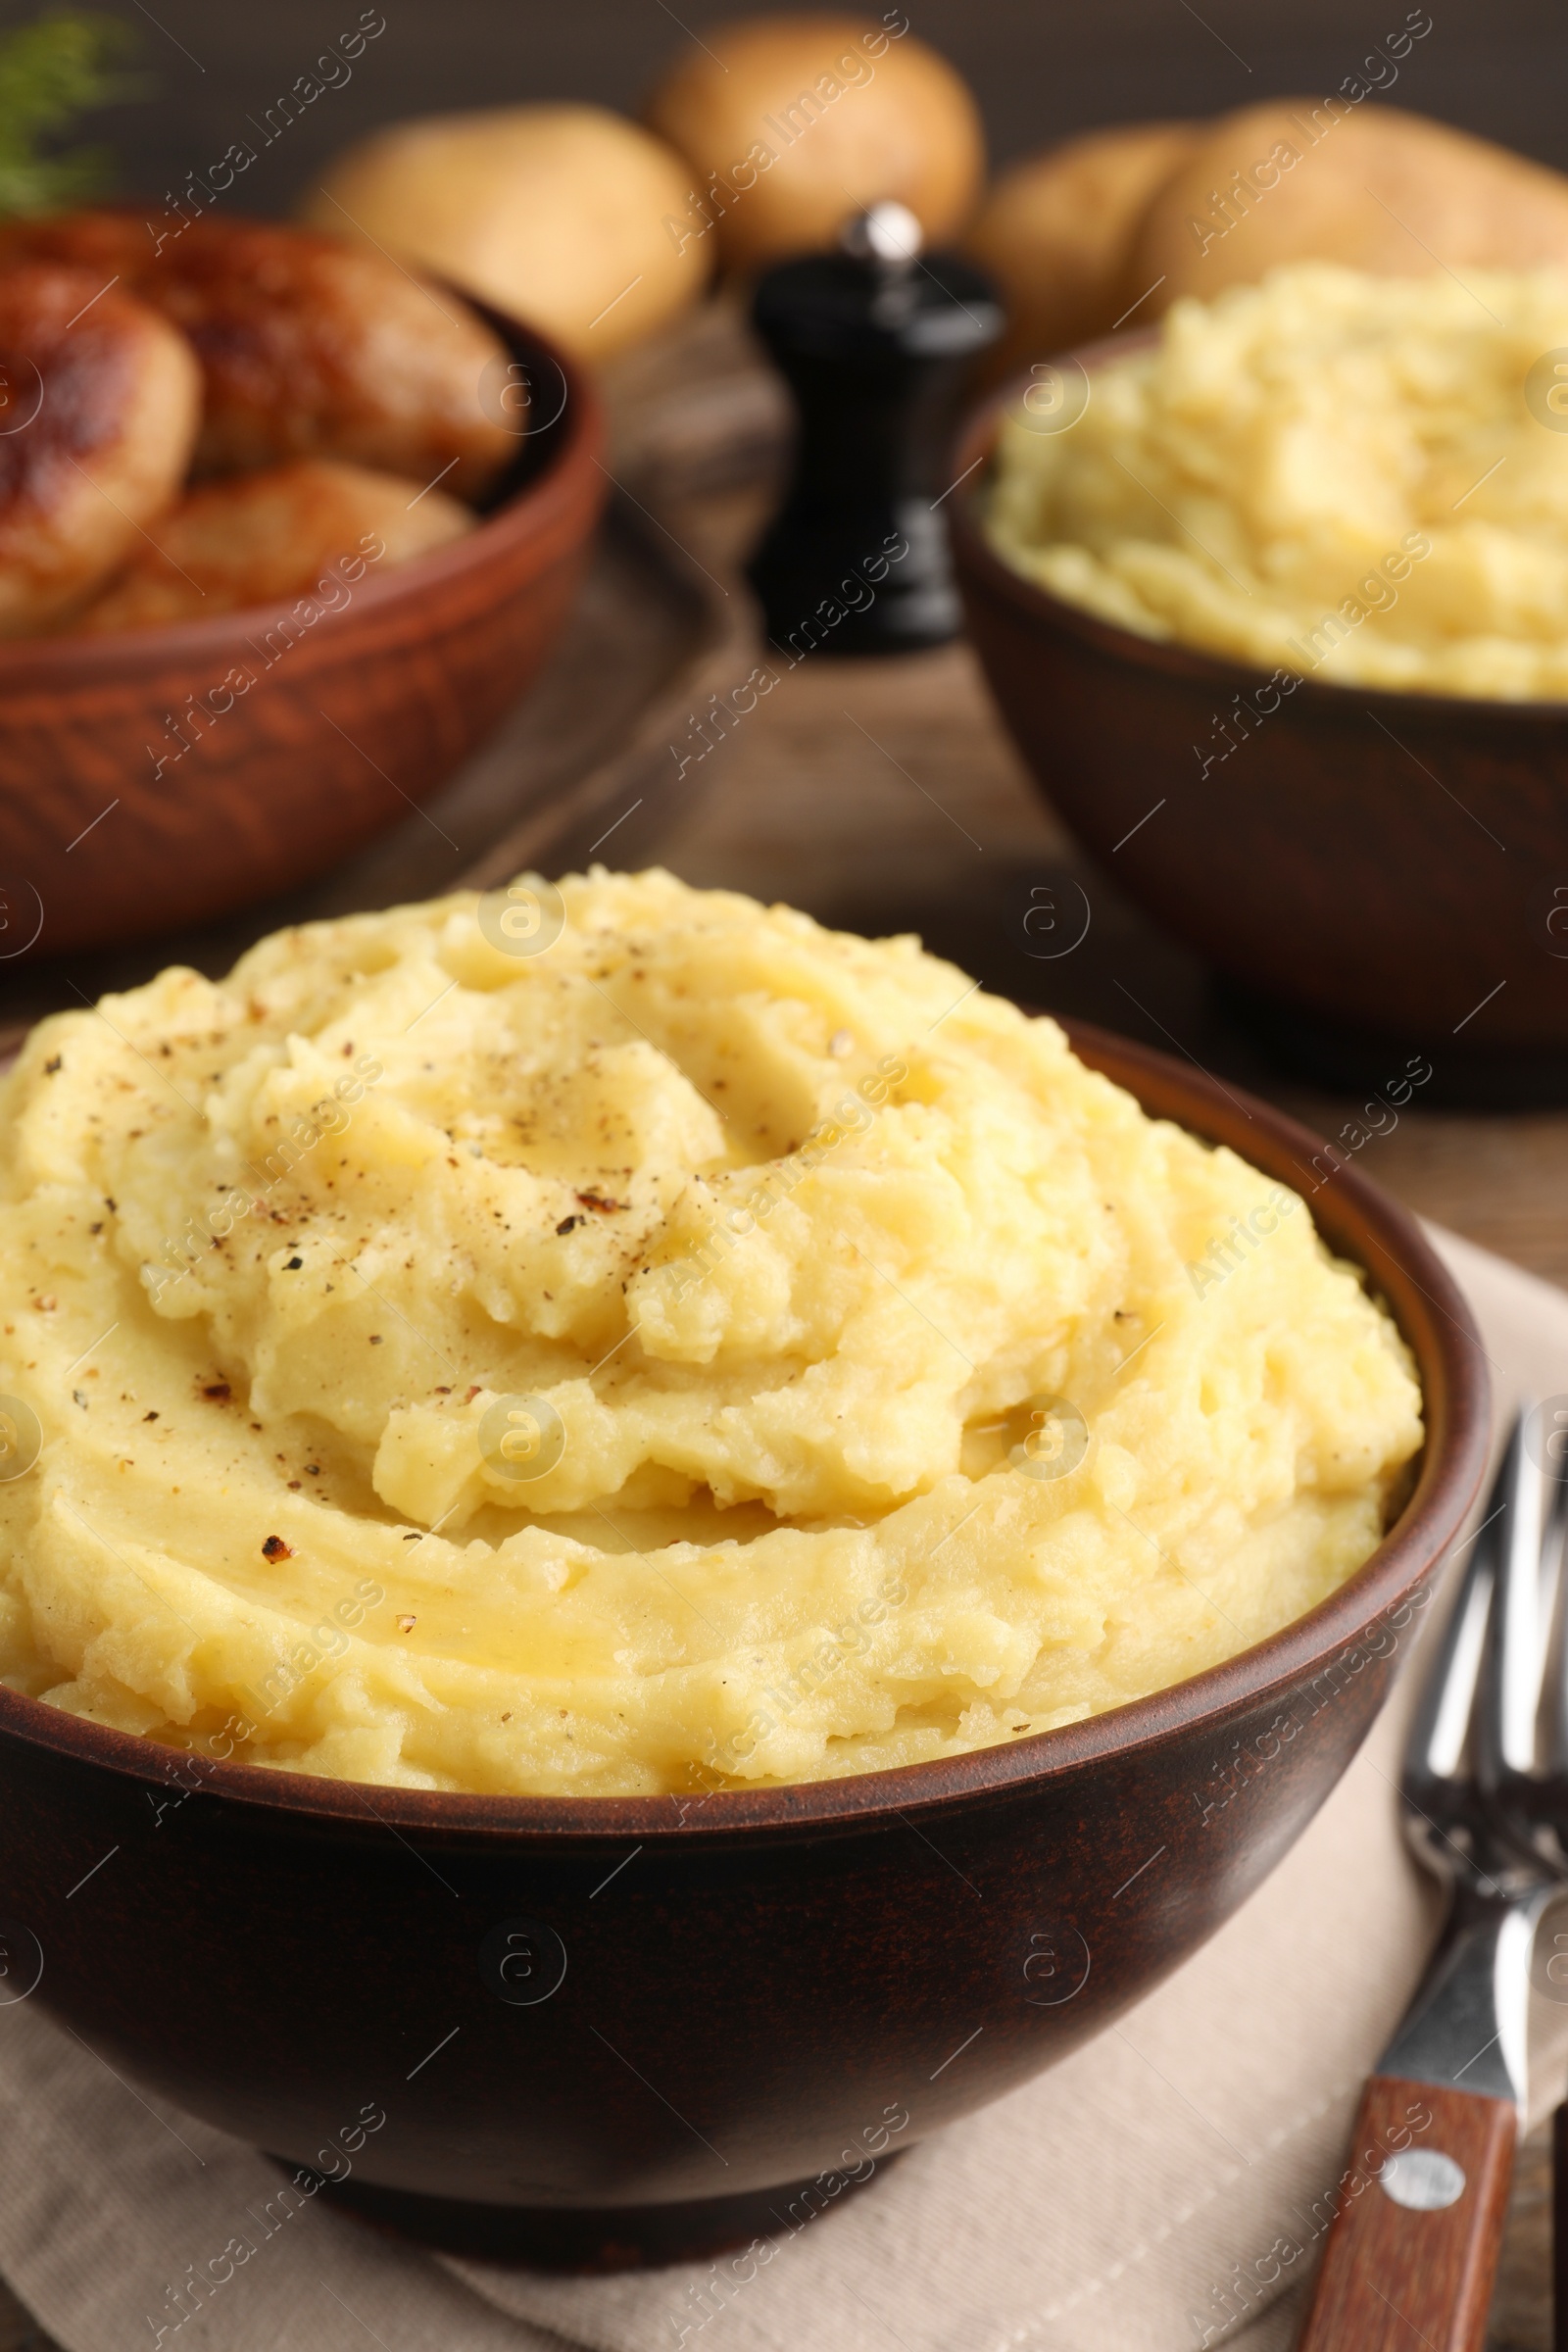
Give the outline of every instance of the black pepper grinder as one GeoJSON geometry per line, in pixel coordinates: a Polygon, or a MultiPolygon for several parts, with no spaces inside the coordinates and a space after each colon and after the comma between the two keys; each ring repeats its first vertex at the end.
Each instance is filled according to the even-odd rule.
{"type": "Polygon", "coordinates": [[[753,299],[753,322],[793,392],[801,422],[793,472],[783,505],[748,567],[774,645],[796,659],[808,651],[861,655],[913,650],[946,642],[959,629],[960,610],[949,560],[943,502],[956,486],[947,478],[949,428],[969,362],[1001,333],[1004,316],[986,278],[955,256],[920,257],[920,224],[906,207],[886,201],[849,223],[838,252],[790,260],[763,276],[753,299]]]}

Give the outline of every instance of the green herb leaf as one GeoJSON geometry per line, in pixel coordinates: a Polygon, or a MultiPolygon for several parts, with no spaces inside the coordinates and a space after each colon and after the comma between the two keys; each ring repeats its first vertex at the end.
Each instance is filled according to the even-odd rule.
{"type": "Polygon", "coordinates": [[[107,104],[142,94],[145,84],[122,70],[140,49],[134,29],[119,19],[96,13],[51,15],[0,36],[0,215],[33,214],[68,206],[100,194],[113,178],[114,160],[103,148],[79,147],[57,150],[51,144],[84,113],[107,104]]]}

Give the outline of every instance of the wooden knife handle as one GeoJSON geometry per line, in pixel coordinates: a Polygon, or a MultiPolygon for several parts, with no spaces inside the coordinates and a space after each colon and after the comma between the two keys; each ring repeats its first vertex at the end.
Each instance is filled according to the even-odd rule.
{"type": "Polygon", "coordinates": [[[1517,2112],[1511,2101],[1377,2075],[1366,2084],[1348,2166],[1332,2193],[1335,2212],[1298,2352],[1413,2352],[1423,2341],[1435,2352],[1481,2352],[1506,2213],[1517,2131],[1517,2112]]]}

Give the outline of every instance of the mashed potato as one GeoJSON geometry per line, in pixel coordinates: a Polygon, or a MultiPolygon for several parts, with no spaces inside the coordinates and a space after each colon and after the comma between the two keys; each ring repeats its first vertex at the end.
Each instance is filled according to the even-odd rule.
{"type": "Polygon", "coordinates": [[[220,984],[184,970],[41,1024],[5,1086],[0,1196],[1,1674],[50,1704],[181,1747],[372,1783],[596,1795],[842,1775],[972,1749],[1105,1709],[1219,1661],[1319,1602],[1378,1544],[1392,1484],[1420,1443],[1419,1398],[1403,1345],[1353,1270],[1329,1258],[1301,1202],[1225,1151],[1209,1150],[1079,1064],[1056,1027],[979,992],[907,937],[872,944],[738,897],[602,873],[319,924],[265,940],[220,984]]]}
{"type": "Polygon", "coordinates": [[[1285,269],[1204,306],[1189,298],[1172,306],[1156,347],[1098,370],[1087,409],[1066,430],[1050,429],[1073,412],[1066,384],[1045,377],[1004,431],[987,530],[1002,557],[1054,593],[1128,629],[1328,682],[1508,699],[1568,697],[1568,278],[1554,272],[1392,280],[1314,263],[1285,269]]]}

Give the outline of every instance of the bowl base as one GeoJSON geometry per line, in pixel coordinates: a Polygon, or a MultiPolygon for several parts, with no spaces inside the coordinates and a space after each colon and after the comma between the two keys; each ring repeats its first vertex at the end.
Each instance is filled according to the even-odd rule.
{"type": "Polygon", "coordinates": [[[1376,1092],[1402,1073],[1412,1056],[1430,1061],[1432,1077],[1422,1085],[1419,1100],[1425,1107],[1511,1111],[1568,1107],[1568,1054],[1548,1047],[1505,1046],[1483,1040],[1469,1046],[1462,1038],[1404,1035],[1337,1023],[1219,976],[1214,984],[1221,1012],[1262,1049],[1277,1069],[1334,1093],[1376,1092]]]}
{"type": "MultiPolygon", "coordinates": [[[[829,2206],[813,2179],[735,2195],[666,2204],[598,2208],[511,2206],[447,2198],[354,2181],[321,2181],[321,2199],[368,2223],[447,2253],[509,2261],[551,2272],[596,2275],[706,2259],[760,2238],[776,2237],[843,2202],[845,2193],[865,2184],[839,2175],[840,2190],[829,2206]]],[[[885,2171],[901,2151],[892,2151],[878,2161],[877,2174],[885,2171]]],[[[281,2159],[272,2159],[291,2173],[298,2168],[281,2159]]]]}

